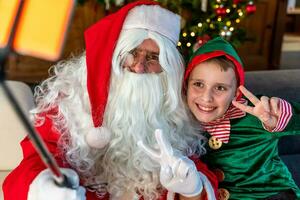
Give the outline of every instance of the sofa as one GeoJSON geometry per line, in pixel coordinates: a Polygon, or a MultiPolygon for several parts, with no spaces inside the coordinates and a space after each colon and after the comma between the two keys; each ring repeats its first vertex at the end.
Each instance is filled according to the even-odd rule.
{"type": "MultiPolygon", "coordinates": [[[[293,69],[289,70],[285,70],[263,71],[255,71],[246,73],[245,82],[246,87],[255,94],[261,95],[272,96],[280,97],[289,101],[300,102],[300,69],[293,69]]],[[[299,188],[300,186],[300,135],[295,135],[291,136],[285,136],[280,139],[278,144],[279,154],[281,158],[287,166],[292,174],[293,177],[299,188]]]]}
{"type": "MultiPolygon", "coordinates": [[[[300,102],[300,69],[294,70],[285,70],[263,71],[246,72],[246,87],[255,94],[263,94],[269,96],[275,96],[283,98],[287,100],[300,102]]],[[[21,127],[17,126],[17,124],[12,124],[14,121],[9,114],[1,111],[6,111],[9,112],[9,109],[5,109],[8,105],[4,100],[3,96],[0,96],[0,106],[1,112],[0,117],[1,124],[0,145],[0,184],[2,184],[3,180],[9,171],[15,167],[20,161],[22,156],[21,149],[19,145],[20,140],[24,137],[25,133],[20,133],[21,127]]],[[[295,136],[286,136],[280,139],[279,145],[278,145],[280,156],[286,164],[291,172],[298,186],[300,187],[300,135],[295,136]]],[[[14,82],[10,82],[9,84],[16,93],[20,103],[25,111],[27,111],[34,106],[33,101],[32,93],[28,86],[22,83],[14,82]]],[[[2,197],[0,193],[0,200],[2,197]]]]}

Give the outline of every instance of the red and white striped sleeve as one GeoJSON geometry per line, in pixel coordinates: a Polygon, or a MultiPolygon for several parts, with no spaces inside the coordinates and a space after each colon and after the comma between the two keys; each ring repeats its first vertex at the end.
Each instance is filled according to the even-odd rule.
{"type": "Polygon", "coordinates": [[[281,114],[278,120],[275,128],[271,130],[268,130],[263,124],[263,127],[267,130],[271,132],[279,132],[283,131],[289,122],[292,116],[292,108],[291,104],[286,101],[282,99],[280,99],[279,102],[279,107],[281,111],[281,114]]]}

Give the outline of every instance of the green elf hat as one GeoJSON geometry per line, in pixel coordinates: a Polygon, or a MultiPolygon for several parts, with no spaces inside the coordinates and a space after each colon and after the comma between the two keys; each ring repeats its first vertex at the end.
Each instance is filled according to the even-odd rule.
{"type": "Polygon", "coordinates": [[[239,85],[237,86],[244,85],[244,72],[241,59],[240,58],[232,45],[221,37],[217,37],[209,41],[195,51],[191,57],[185,72],[184,79],[184,83],[186,83],[191,72],[198,64],[212,58],[223,56],[224,56],[228,59],[234,63],[236,76],[239,83],[239,85]]]}

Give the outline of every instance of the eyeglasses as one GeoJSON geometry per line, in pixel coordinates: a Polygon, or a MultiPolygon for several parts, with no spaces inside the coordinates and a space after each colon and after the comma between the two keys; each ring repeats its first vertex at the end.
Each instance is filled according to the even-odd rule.
{"type": "Polygon", "coordinates": [[[124,62],[122,62],[124,68],[125,68],[132,72],[139,73],[158,73],[162,72],[162,68],[160,64],[159,63],[159,54],[154,52],[151,52],[141,49],[136,48],[132,50],[128,52],[127,51],[124,57],[124,62]]]}

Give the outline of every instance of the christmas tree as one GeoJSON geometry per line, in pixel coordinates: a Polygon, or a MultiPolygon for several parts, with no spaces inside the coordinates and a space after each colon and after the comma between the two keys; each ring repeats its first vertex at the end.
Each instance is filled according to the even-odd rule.
{"type": "Polygon", "coordinates": [[[253,0],[200,0],[202,1],[197,0],[185,1],[182,1],[178,11],[181,15],[183,19],[181,36],[178,45],[186,58],[190,53],[198,48],[203,44],[214,37],[221,36],[232,43],[236,47],[240,46],[242,42],[246,40],[246,30],[239,23],[246,17],[252,14],[257,10],[253,0]]]}

